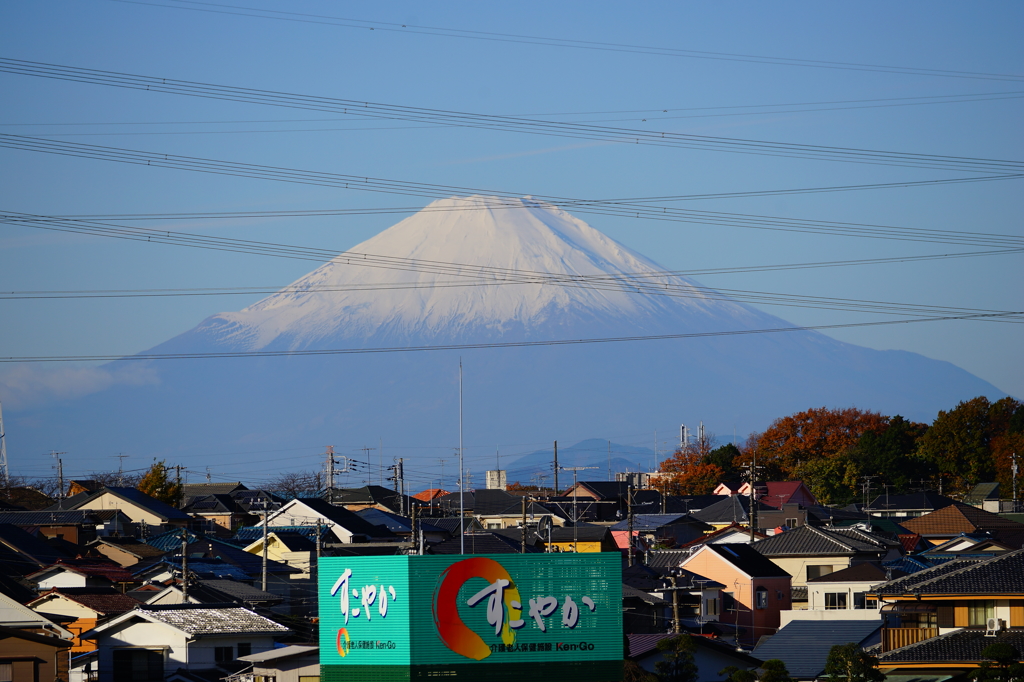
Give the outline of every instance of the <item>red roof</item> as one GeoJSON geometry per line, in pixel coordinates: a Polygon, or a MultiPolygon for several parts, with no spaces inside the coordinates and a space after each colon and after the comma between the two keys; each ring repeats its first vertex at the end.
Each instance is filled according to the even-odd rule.
{"type": "Polygon", "coordinates": [[[796,502],[803,503],[817,504],[817,500],[803,482],[804,481],[778,481],[766,482],[767,494],[759,500],[765,504],[778,508],[783,504],[792,502],[794,497],[797,497],[796,502]]]}
{"type": "Polygon", "coordinates": [[[43,594],[42,598],[51,594],[60,594],[65,598],[85,606],[103,615],[117,615],[134,609],[140,602],[124,594],[119,593],[112,589],[101,588],[103,591],[87,592],[75,588],[69,589],[53,588],[48,592],[43,594]]]}
{"type": "Polygon", "coordinates": [[[921,535],[916,533],[905,535],[896,535],[903,548],[905,554],[911,554],[915,552],[921,539],[921,535]]]}
{"type": "Polygon", "coordinates": [[[449,494],[449,492],[439,488],[431,488],[423,491],[412,496],[414,498],[426,502],[428,502],[439,497],[449,494]]]}

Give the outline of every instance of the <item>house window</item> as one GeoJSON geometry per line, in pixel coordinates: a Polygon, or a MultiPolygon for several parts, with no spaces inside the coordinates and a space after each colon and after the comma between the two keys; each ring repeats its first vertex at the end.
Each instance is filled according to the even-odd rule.
{"type": "Polygon", "coordinates": [[[833,572],[833,566],[829,565],[808,565],[806,570],[807,574],[807,580],[818,578],[822,576],[827,575],[833,572]]]}
{"type": "Polygon", "coordinates": [[[798,519],[796,518],[787,518],[785,522],[785,525],[791,528],[796,528],[798,524],[798,519]]]}
{"type": "Polygon", "coordinates": [[[756,590],[755,601],[755,607],[758,609],[763,609],[767,608],[768,600],[768,592],[766,588],[762,587],[758,587],[756,590]]]}
{"type": "Polygon", "coordinates": [[[705,600],[705,611],[704,615],[711,616],[715,616],[719,615],[719,604],[717,598],[711,598],[705,600]]]}
{"type": "Polygon", "coordinates": [[[974,600],[969,603],[969,626],[987,626],[987,619],[995,617],[995,609],[993,600],[974,600]]]}
{"type": "Polygon", "coordinates": [[[320,682],[320,676],[299,676],[299,682],[320,682]]]}
{"type": "Polygon", "coordinates": [[[164,669],[163,652],[144,649],[115,649],[112,656],[113,670],[112,682],[162,682],[164,678],[164,669]]]}
{"type": "Polygon", "coordinates": [[[221,646],[214,648],[215,662],[229,662],[234,660],[233,651],[233,646],[221,646]]]}
{"type": "Polygon", "coordinates": [[[877,609],[877,601],[875,597],[870,596],[865,592],[854,593],[854,609],[877,609]]]}
{"type": "Polygon", "coordinates": [[[0,682],[12,682],[13,678],[13,664],[9,662],[4,663],[0,663],[0,682]]]}
{"type": "Polygon", "coordinates": [[[246,642],[242,642],[237,644],[238,653],[238,657],[246,656],[251,655],[252,651],[252,647],[251,643],[246,642]]]}
{"type": "Polygon", "coordinates": [[[825,610],[832,610],[847,609],[847,593],[843,592],[838,593],[825,593],[825,610]]]}

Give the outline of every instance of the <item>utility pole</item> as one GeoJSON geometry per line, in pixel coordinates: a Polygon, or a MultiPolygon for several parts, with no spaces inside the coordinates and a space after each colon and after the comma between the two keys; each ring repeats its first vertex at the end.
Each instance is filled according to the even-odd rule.
{"type": "Polygon", "coordinates": [[[757,520],[757,501],[755,493],[758,472],[761,467],[758,467],[756,463],[756,446],[753,450],[752,463],[747,466],[748,471],[749,491],[749,500],[748,517],[750,536],[750,542],[753,543],[756,530],[757,520]]]}
{"type": "Polygon", "coordinates": [[[592,469],[596,469],[599,467],[590,466],[588,467],[562,467],[562,470],[572,471],[574,483],[573,488],[573,534],[574,538],[573,545],[573,551],[578,553],[578,532],[577,528],[579,518],[577,510],[577,499],[578,495],[577,484],[577,472],[581,470],[592,469]]]}
{"type": "Polygon", "coordinates": [[[416,511],[416,505],[412,503],[410,512],[411,520],[411,539],[413,543],[413,552],[418,554],[417,547],[418,549],[418,543],[416,511]]]}
{"type": "Polygon", "coordinates": [[[181,549],[182,559],[182,583],[183,603],[188,604],[188,577],[187,554],[187,546],[188,532],[187,528],[182,528],[182,545],[181,549]]]}
{"type": "Polygon", "coordinates": [[[608,482],[613,480],[612,476],[611,455],[611,447],[610,440],[607,441],[608,445],[608,482]]]}
{"type": "Polygon", "coordinates": [[[556,439],[554,442],[554,482],[555,494],[560,495],[559,481],[558,474],[559,470],[558,457],[558,445],[556,439]]]}
{"type": "Polygon", "coordinates": [[[176,472],[176,485],[178,493],[178,507],[181,508],[183,501],[183,489],[181,483],[181,469],[184,468],[180,465],[175,465],[174,468],[176,472]]]}
{"type": "Polygon", "coordinates": [[[263,532],[262,555],[262,569],[261,588],[265,593],[267,590],[268,566],[268,516],[270,499],[263,498],[263,532]]]}
{"type": "Polygon", "coordinates": [[[333,503],[334,497],[333,492],[334,488],[335,474],[334,467],[335,463],[333,446],[326,446],[326,498],[329,503],[333,503]]]}
{"type": "Polygon", "coordinates": [[[9,496],[10,480],[7,456],[5,432],[3,423],[2,406],[0,402],[0,478],[2,478],[2,483],[9,496]]]}
{"type": "Polygon", "coordinates": [[[628,536],[627,552],[628,566],[633,567],[633,550],[634,546],[633,533],[633,523],[632,494],[633,488],[631,483],[627,483],[627,538],[628,536]]]}
{"type": "Polygon", "coordinates": [[[463,449],[463,369],[461,357],[460,356],[459,369],[459,507],[460,518],[459,522],[460,542],[460,554],[465,554],[464,509],[464,470],[463,466],[464,462],[463,449]]]}
{"type": "Polygon", "coordinates": [[[56,461],[56,466],[58,478],[58,489],[57,496],[58,500],[64,499],[64,486],[62,464],[62,460],[60,456],[68,453],[62,452],[51,451],[51,455],[56,461]]]}
{"type": "MultiPolygon", "coordinates": [[[[1015,452],[1012,455],[1012,465],[1011,469],[1012,475],[1012,491],[1013,509],[1015,513],[1017,510],[1017,479],[1018,471],[1017,456],[1015,452]]],[[[0,419],[0,429],[2,429],[2,419],[0,419]]],[[[3,460],[5,464],[7,460],[3,460]]]]}
{"type": "Polygon", "coordinates": [[[404,459],[399,457],[397,473],[399,489],[399,495],[400,515],[405,516],[405,498],[404,475],[404,459]]]}
{"type": "Polygon", "coordinates": [[[527,527],[526,519],[527,505],[527,496],[524,495],[521,499],[522,507],[521,536],[521,553],[526,553],[527,527]]]}
{"type": "Polygon", "coordinates": [[[672,600],[673,622],[673,634],[680,634],[680,625],[678,601],[678,596],[677,575],[671,575],[670,579],[672,586],[672,600]]]}
{"type": "Polygon", "coordinates": [[[319,562],[322,551],[322,541],[321,522],[320,517],[316,517],[316,539],[315,537],[316,548],[315,564],[312,568],[313,576],[313,581],[314,586],[318,585],[319,575],[319,562]]]}

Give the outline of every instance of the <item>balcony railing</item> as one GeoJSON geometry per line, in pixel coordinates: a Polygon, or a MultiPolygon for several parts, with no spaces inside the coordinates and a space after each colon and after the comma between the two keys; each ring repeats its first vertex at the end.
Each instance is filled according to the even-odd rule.
{"type": "Polygon", "coordinates": [[[912,644],[938,636],[939,632],[937,628],[904,627],[902,628],[883,628],[882,633],[882,653],[898,648],[912,644]]]}

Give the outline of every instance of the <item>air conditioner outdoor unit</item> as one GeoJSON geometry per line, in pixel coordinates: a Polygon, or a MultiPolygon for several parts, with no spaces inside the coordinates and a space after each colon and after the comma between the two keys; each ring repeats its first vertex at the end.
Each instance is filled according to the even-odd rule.
{"type": "Polygon", "coordinates": [[[986,630],[985,637],[993,637],[1005,627],[1005,623],[1002,619],[994,618],[988,618],[986,622],[986,630]]]}

